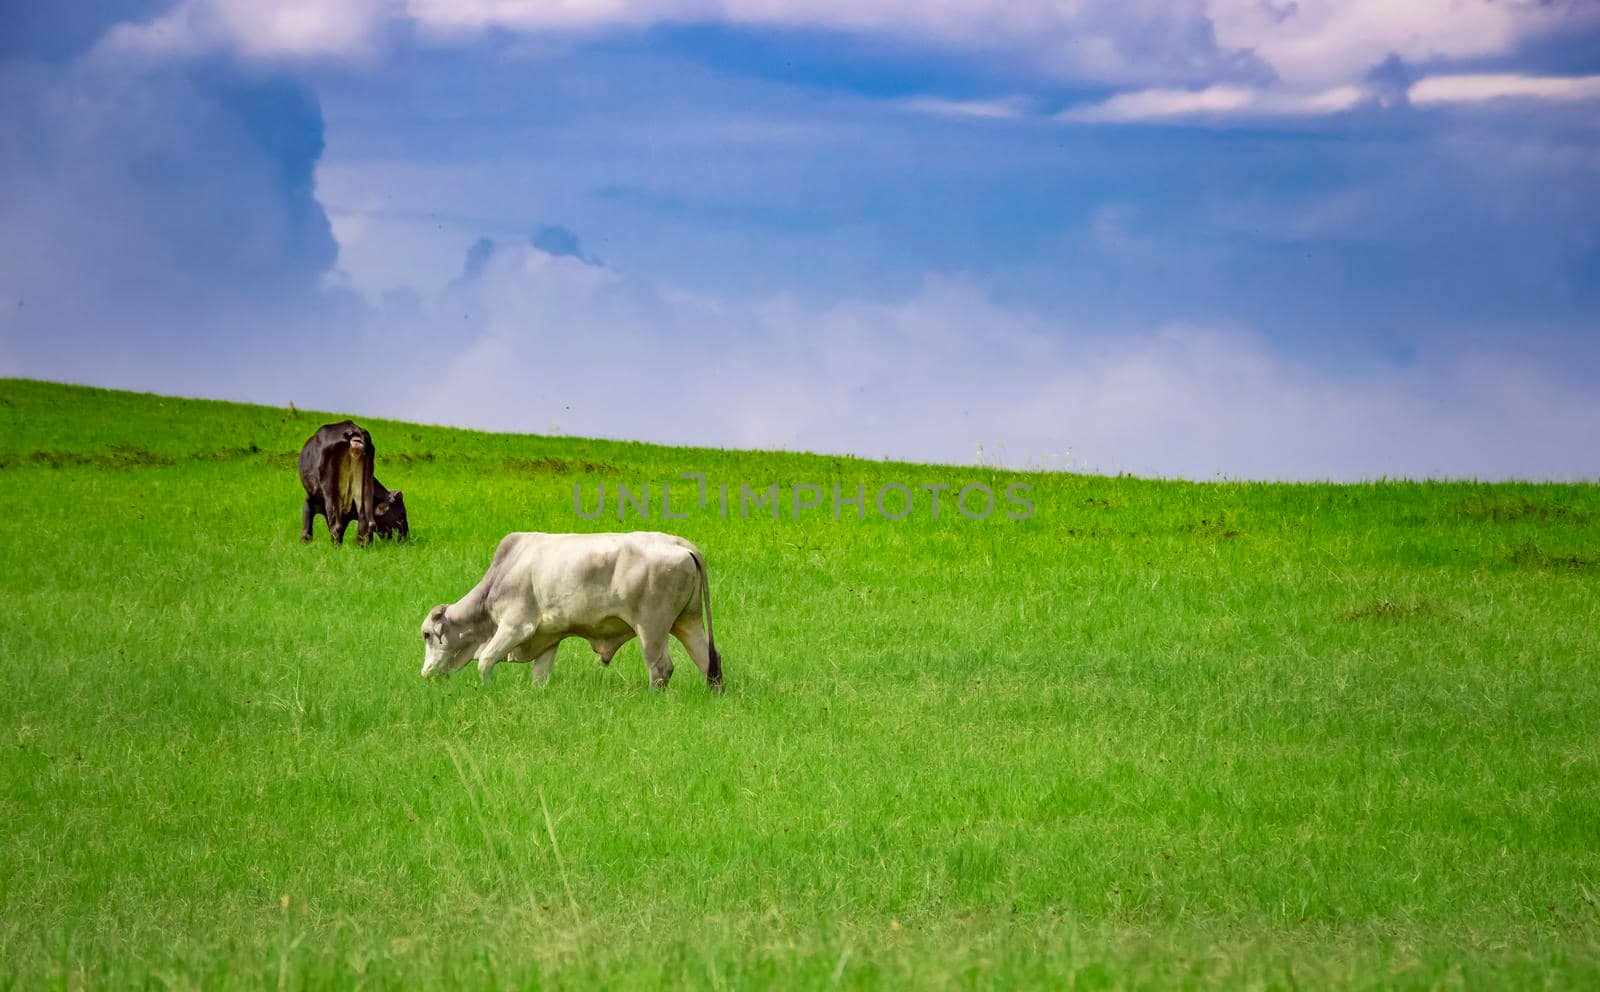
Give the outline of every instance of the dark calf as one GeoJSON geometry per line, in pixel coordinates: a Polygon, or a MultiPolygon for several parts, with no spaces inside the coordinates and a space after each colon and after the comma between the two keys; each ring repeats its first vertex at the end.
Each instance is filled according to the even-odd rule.
{"type": "Polygon", "coordinates": [[[388,490],[374,477],[374,483],[376,503],[374,515],[374,533],[378,538],[392,537],[398,540],[405,540],[409,535],[408,520],[402,490],[388,490]]]}

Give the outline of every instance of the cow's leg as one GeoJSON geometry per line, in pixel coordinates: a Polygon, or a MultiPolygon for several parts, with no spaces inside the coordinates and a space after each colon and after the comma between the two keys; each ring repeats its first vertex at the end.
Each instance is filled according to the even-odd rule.
{"type": "Polygon", "coordinates": [[[535,630],[532,624],[502,622],[491,639],[479,648],[475,656],[477,660],[480,677],[485,683],[491,679],[494,666],[509,654],[512,648],[531,638],[535,630]]]}
{"type": "Polygon", "coordinates": [[[530,678],[530,683],[543,683],[549,681],[559,643],[552,644],[540,651],[534,641],[529,641],[515,647],[508,655],[509,660],[519,662],[533,662],[530,678]]]}
{"type": "Polygon", "coordinates": [[[667,685],[673,670],[666,632],[641,628],[636,631],[640,639],[642,652],[649,670],[651,688],[664,689],[667,685]]]}
{"type": "Polygon", "coordinates": [[[373,516],[366,512],[358,501],[356,509],[357,515],[358,533],[357,537],[358,545],[365,546],[371,544],[375,523],[373,516]]]}
{"type": "Polygon", "coordinates": [[[317,510],[317,497],[308,494],[303,507],[302,518],[302,530],[301,539],[302,543],[310,543],[313,538],[313,529],[314,521],[317,510]]]}
{"type": "Polygon", "coordinates": [[[341,545],[344,538],[344,533],[348,523],[340,509],[339,497],[336,489],[329,487],[324,489],[323,496],[323,505],[324,515],[328,523],[331,542],[337,545],[341,545]]]}
{"type": "Polygon", "coordinates": [[[711,674],[709,645],[700,613],[686,613],[679,617],[672,627],[672,634],[680,641],[691,658],[707,680],[708,684],[714,684],[711,674]]]}
{"type": "Polygon", "coordinates": [[[557,651],[559,645],[552,645],[535,659],[530,674],[530,684],[542,684],[548,682],[552,673],[557,651]]]}

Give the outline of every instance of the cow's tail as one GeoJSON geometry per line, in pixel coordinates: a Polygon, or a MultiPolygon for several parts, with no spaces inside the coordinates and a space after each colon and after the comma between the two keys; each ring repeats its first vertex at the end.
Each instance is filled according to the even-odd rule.
{"type": "Polygon", "coordinates": [[[707,569],[702,556],[697,550],[690,555],[695,563],[699,576],[702,598],[702,609],[708,644],[709,662],[706,674],[708,685],[717,690],[722,689],[723,677],[720,656],[715,646],[712,608],[707,569]]]}

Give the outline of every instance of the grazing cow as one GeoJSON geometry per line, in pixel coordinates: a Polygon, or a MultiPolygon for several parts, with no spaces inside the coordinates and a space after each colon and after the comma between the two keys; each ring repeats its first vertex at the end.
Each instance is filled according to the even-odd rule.
{"type": "Polygon", "coordinates": [[[651,687],[665,687],[673,671],[667,640],[669,633],[680,641],[715,692],[722,687],[721,659],[714,645],[709,586],[703,553],[688,541],[656,532],[585,534],[513,533],[502,539],[482,580],[457,603],[433,607],[420,627],[426,648],[422,676],[448,675],[476,658],[480,675],[486,682],[499,660],[533,661],[532,679],[548,680],[559,643],[570,636],[587,640],[603,664],[609,664],[618,649],[637,635],[648,667],[651,687]]]}
{"type": "MultiPolygon", "coordinates": [[[[375,501],[373,535],[379,538],[392,538],[403,541],[409,537],[409,524],[402,490],[388,490],[374,475],[373,484],[375,501]]],[[[346,525],[358,519],[357,508],[353,505],[342,513],[342,524],[346,525]]],[[[303,534],[303,539],[310,539],[303,534]]],[[[322,502],[318,499],[319,508],[322,502]]]]}
{"type": "Polygon", "coordinates": [[[298,462],[299,476],[306,494],[302,517],[302,542],[311,542],[314,517],[320,513],[327,520],[331,543],[342,544],[345,530],[351,520],[358,521],[358,544],[368,544],[375,525],[376,489],[374,474],[375,448],[367,431],[349,420],[320,427],[303,446],[298,462]]]}
{"type": "Polygon", "coordinates": [[[374,533],[380,537],[391,537],[403,541],[409,537],[409,525],[402,490],[387,490],[374,476],[374,487],[376,504],[374,510],[374,533]]]}

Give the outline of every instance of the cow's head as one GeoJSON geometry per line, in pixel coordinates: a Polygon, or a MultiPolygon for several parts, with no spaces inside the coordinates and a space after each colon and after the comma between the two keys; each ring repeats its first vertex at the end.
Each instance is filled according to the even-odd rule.
{"type": "Polygon", "coordinates": [[[409,531],[407,514],[402,492],[394,489],[376,503],[374,510],[375,531],[381,535],[393,535],[403,539],[408,537],[409,531]]]}
{"type": "Polygon", "coordinates": [[[348,443],[353,452],[359,454],[364,453],[366,445],[366,439],[362,430],[352,425],[344,428],[342,432],[344,440],[348,443]]]}
{"type": "Polygon", "coordinates": [[[475,628],[470,624],[450,621],[446,615],[447,606],[439,604],[430,611],[421,626],[425,652],[421,673],[422,677],[448,676],[469,662],[480,639],[475,628]]]}

